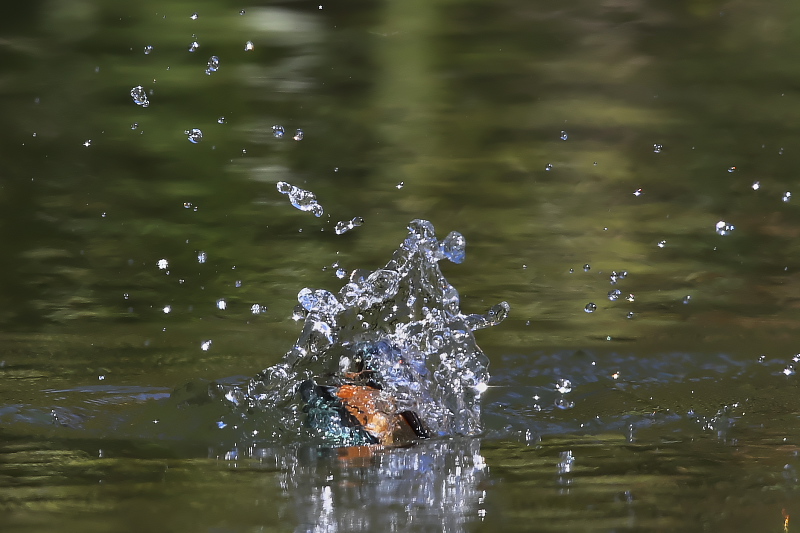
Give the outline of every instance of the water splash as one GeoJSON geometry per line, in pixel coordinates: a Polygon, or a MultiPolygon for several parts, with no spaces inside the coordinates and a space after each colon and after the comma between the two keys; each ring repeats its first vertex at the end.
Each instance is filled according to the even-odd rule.
{"type": "Polygon", "coordinates": [[[443,276],[437,263],[443,258],[458,263],[464,260],[465,238],[455,231],[441,241],[436,238],[432,223],[415,219],[409,226],[409,234],[384,267],[371,273],[356,270],[337,294],[325,290],[305,288],[299,292],[297,316],[305,316],[302,333],[281,362],[264,370],[242,387],[218,387],[217,391],[233,406],[234,421],[254,434],[295,439],[299,437],[337,446],[372,444],[399,444],[427,436],[474,435],[480,433],[480,398],[488,383],[488,359],[475,342],[473,331],[502,323],[509,311],[509,305],[503,301],[482,314],[462,314],[458,292],[443,276]],[[358,399],[363,411],[350,409],[358,399]]]}
{"type": "Polygon", "coordinates": [[[302,211],[310,211],[317,217],[321,217],[324,211],[322,206],[317,202],[316,197],[312,192],[308,191],[292,185],[287,182],[281,181],[277,183],[277,190],[282,194],[288,195],[291,203],[294,207],[302,211]]]}

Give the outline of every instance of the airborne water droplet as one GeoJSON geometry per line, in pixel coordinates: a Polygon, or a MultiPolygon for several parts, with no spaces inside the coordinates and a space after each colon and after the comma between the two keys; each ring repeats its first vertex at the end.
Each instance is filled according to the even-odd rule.
{"type": "Polygon", "coordinates": [[[295,141],[299,141],[303,140],[304,136],[304,134],[303,130],[299,129],[297,129],[295,134],[293,138],[295,141]]]}
{"type": "Polygon", "coordinates": [[[210,57],[207,63],[207,68],[205,71],[206,75],[210,75],[210,74],[219,70],[220,62],[218,57],[214,55],[210,57]]]}
{"type": "Polygon", "coordinates": [[[716,233],[722,236],[727,235],[732,232],[736,227],[730,224],[729,224],[722,220],[721,220],[716,223],[715,228],[716,233]]]}
{"type": "Polygon", "coordinates": [[[254,43],[251,41],[247,41],[244,49],[246,51],[253,51],[254,49],[254,43]]]}
{"type": "Polygon", "coordinates": [[[148,45],[144,47],[144,53],[145,55],[149,55],[154,49],[155,48],[151,45],[148,45]]]}
{"type": "Polygon", "coordinates": [[[273,136],[276,138],[283,138],[285,134],[285,130],[283,126],[279,125],[273,125],[272,128],[273,136]]]}
{"type": "Polygon", "coordinates": [[[663,149],[663,145],[661,144],[657,144],[657,143],[653,145],[653,152],[656,153],[661,153],[663,149]]]}
{"type": "Polygon", "coordinates": [[[559,378],[556,383],[556,389],[559,393],[564,394],[571,392],[573,388],[572,384],[570,380],[565,378],[559,378]]]}
{"type": "Polygon", "coordinates": [[[568,134],[567,132],[562,130],[560,135],[560,139],[563,141],[569,140],[568,139],[568,134]]]}
{"type": "Polygon", "coordinates": [[[198,143],[202,140],[203,134],[201,130],[196,128],[189,130],[185,130],[184,132],[187,136],[188,140],[194,144],[198,143]]]}
{"type": "Polygon", "coordinates": [[[785,192],[782,198],[783,202],[789,202],[791,199],[792,193],[787,191],[788,192],[785,192]]]}
{"type": "Polygon", "coordinates": [[[596,304],[590,302],[590,303],[587,304],[584,309],[586,313],[593,313],[597,308],[596,304]]]}
{"type": "Polygon", "coordinates": [[[135,104],[145,107],[149,107],[149,101],[146,92],[142,86],[136,86],[131,89],[130,94],[135,104]]]}
{"type": "Polygon", "coordinates": [[[221,298],[216,301],[216,307],[220,310],[225,310],[227,307],[227,303],[225,299],[221,298]]]}
{"type": "Polygon", "coordinates": [[[335,232],[338,236],[356,227],[362,226],[364,221],[362,217],[355,217],[349,221],[340,221],[336,224],[335,228],[335,232]]]}
{"type": "Polygon", "coordinates": [[[608,292],[608,299],[612,301],[615,301],[619,299],[621,295],[621,292],[618,288],[608,292]]]}
{"type": "Polygon", "coordinates": [[[199,47],[200,46],[198,42],[195,41],[191,43],[188,50],[190,51],[188,52],[195,52],[199,47]]]}
{"type": "Polygon", "coordinates": [[[316,217],[320,217],[324,212],[323,208],[317,201],[315,195],[311,192],[294,186],[284,181],[277,182],[277,190],[282,194],[288,195],[291,203],[294,207],[302,211],[311,211],[316,217]]]}

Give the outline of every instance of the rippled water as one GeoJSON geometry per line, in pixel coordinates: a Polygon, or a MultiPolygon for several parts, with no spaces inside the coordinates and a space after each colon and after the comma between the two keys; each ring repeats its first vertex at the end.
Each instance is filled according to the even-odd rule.
{"type": "MultiPolygon", "coordinates": [[[[7,531],[792,531],[800,511],[798,491],[798,267],[798,129],[797,8],[792,2],[468,2],[190,4],[89,0],[15,3],[0,21],[3,169],[0,183],[0,529],[7,531]],[[334,365],[371,341],[340,332],[337,356],[292,370],[287,403],[249,402],[232,407],[224,392],[253,392],[305,335],[318,290],[342,299],[341,287],[384,269],[415,219],[431,221],[441,237],[455,230],[469,243],[463,263],[441,263],[440,277],[458,291],[458,316],[470,317],[506,300],[512,311],[502,324],[473,334],[489,365],[480,364],[480,400],[460,427],[448,413],[440,436],[396,448],[317,446],[291,383],[350,370],[334,365]]],[[[373,352],[395,355],[405,339],[393,339],[373,352]]],[[[369,329],[380,323],[380,313],[365,318],[369,329]]]]}

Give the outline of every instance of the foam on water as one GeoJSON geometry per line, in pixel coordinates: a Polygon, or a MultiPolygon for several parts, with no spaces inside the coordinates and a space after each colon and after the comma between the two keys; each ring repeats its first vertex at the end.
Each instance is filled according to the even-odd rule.
{"type": "Polygon", "coordinates": [[[464,260],[465,238],[454,231],[441,241],[436,238],[433,225],[425,220],[413,220],[409,226],[409,234],[384,267],[371,273],[356,270],[337,294],[325,290],[305,288],[298,295],[298,314],[305,317],[302,331],[296,343],[285,355],[283,361],[263,371],[244,386],[219,388],[218,392],[234,406],[233,419],[224,422],[248,428],[253,435],[271,433],[273,437],[295,439],[304,436],[334,445],[357,445],[369,442],[362,433],[347,427],[315,396],[311,400],[301,392],[302,383],[341,384],[354,374],[368,372],[372,383],[394,414],[413,411],[429,435],[474,435],[480,432],[480,397],[489,380],[488,359],[475,342],[473,331],[501,323],[510,309],[506,302],[495,305],[484,314],[465,314],[461,312],[458,292],[442,275],[437,262],[445,258],[458,264],[464,260]],[[268,421],[273,427],[253,423],[257,419],[268,421]]]}

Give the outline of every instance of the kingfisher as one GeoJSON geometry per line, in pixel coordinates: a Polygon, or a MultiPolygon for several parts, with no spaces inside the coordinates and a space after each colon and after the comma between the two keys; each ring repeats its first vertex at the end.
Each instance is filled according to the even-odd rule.
{"type": "Polygon", "coordinates": [[[377,370],[376,357],[398,352],[387,348],[388,343],[381,341],[377,343],[365,343],[358,345],[351,363],[355,365],[355,371],[337,373],[326,377],[323,384],[319,384],[313,378],[300,383],[299,392],[305,404],[304,409],[308,425],[319,433],[323,440],[337,446],[356,446],[369,445],[402,446],[430,437],[430,433],[416,412],[399,408],[396,400],[382,385],[384,378],[377,370]]]}

